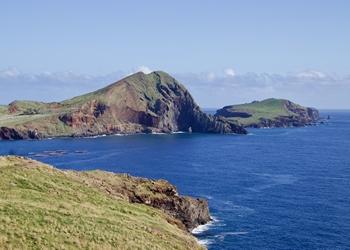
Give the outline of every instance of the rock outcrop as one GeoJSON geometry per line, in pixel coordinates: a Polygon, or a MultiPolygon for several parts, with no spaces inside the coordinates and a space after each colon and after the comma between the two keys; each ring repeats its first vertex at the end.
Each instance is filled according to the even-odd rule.
{"type": "Polygon", "coordinates": [[[31,139],[39,139],[41,138],[40,135],[36,129],[34,130],[27,130],[21,131],[23,130],[17,130],[13,128],[4,127],[0,127],[0,139],[7,140],[12,140],[31,139]]]}
{"type": "Polygon", "coordinates": [[[180,131],[206,133],[229,133],[246,134],[245,129],[233,122],[220,117],[216,117],[203,113],[185,87],[169,75],[160,71],[147,74],[140,72],[125,78],[104,88],[91,93],[58,103],[20,102],[14,102],[9,105],[7,119],[0,119],[0,126],[14,130],[9,135],[19,134],[23,136],[2,136],[6,131],[0,134],[0,139],[30,139],[29,131],[36,131],[39,137],[74,136],[88,136],[104,134],[127,133],[170,133],[180,131]]]}
{"type": "Polygon", "coordinates": [[[215,117],[224,117],[229,120],[234,121],[245,127],[263,128],[270,127],[297,127],[315,124],[320,119],[318,110],[296,104],[288,100],[270,98],[262,101],[255,101],[251,103],[245,104],[227,106],[216,111],[215,117]]]}
{"type": "MultiPolygon", "coordinates": [[[[90,188],[97,189],[101,192],[115,199],[120,199],[132,203],[143,204],[161,210],[168,215],[167,219],[169,223],[174,224],[178,227],[186,231],[190,231],[197,226],[205,224],[211,220],[209,212],[208,203],[205,199],[195,198],[187,196],[182,196],[178,194],[176,187],[165,180],[155,180],[131,176],[127,174],[117,174],[100,170],[88,171],[62,171],[50,166],[50,172],[58,173],[62,173],[67,177],[82,184],[90,188]]],[[[16,166],[27,166],[30,168],[35,168],[39,171],[45,170],[49,166],[28,158],[13,156],[7,157],[0,157],[0,161],[8,161],[16,164],[16,166]]]]}
{"type": "Polygon", "coordinates": [[[97,188],[102,191],[107,193],[113,197],[127,199],[129,202],[145,204],[161,210],[181,222],[178,226],[189,231],[196,227],[207,223],[211,220],[207,200],[179,195],[175,186],[164,180],[153,180],[142,178],[133,177],[129,175],[114,174],[101,171],[93,171],[91,172],[73,172],[79,181],[83,181],[87,185],[97,188]]]}

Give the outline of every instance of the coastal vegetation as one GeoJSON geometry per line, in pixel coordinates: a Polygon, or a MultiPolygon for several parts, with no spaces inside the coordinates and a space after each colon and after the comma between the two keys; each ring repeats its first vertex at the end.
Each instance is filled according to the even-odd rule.
{"type": "MultiPolygon", "coordinates": [[[[82,248],[95,249],[202,249],[195,239],[183,226],[182,222],[162,210],[143,204],[133,203],[125,197],[128,195],[117,191],[110,193],[108,188],[104,187],[102,180],[122,188],[125,185],[131,185],[138,195],[144,194],[148,197],[153,195],[162,197],[162,194],[150,191],[154,182],[144,180],[142,185],[138,184],[137,179],[124,175],[115,175],[101,171],[81,172],[59,170],[51,166],[26,158],[12,156],[0,158],[0,246],[5,246],[9,249],[76,249],[82,248]]],[[[168,183],[164,181],[156,185],[168,187],[168,183]]]]}
{"type": "Polygon", "coordinates": [[[51,137],[74,136],[89,136],[122,133],[126,134],[143,133],[169,133],[181,131],[186,131],[206,133],[229,133],[246,134],[245,129],[235,123],[206,114],[201,110],[185,87],[167,73],[160,71],[156,71],[149,74],[139,72],[124,78],[106,87],[93,92],[60,102],[47,103],[31,101],[15,101],[0,109],[0,139],[37,139],[51,137]]]}
{"type": "Polygon", "coordinates": [[[316,122],[319,118],[319,114],[316,109],[302,106],[285,99],[280,99],[270,98],[260,101],[254,101],[250,103],[226,106],[218,110],[215,115],[224,117],[245,127],[283,127],[304,126],[316,122]]]}

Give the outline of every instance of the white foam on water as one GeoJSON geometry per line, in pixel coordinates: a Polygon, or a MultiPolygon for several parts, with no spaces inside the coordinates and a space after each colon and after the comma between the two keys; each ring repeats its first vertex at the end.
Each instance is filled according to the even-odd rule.
{"type": "Polygon", "coordinates": [[[220,221],[217,218],[213,217],[210,218],[213,219],[209,222],[203,225],[200,225],[195,228],[191,231],[192,234],[197,235],[202,233],[210,229],[210,227],[211,227],[216,223],[220,221]]]}
{"type": "Polygon", "coordinates": [[[202,233],[208,230],[209,230],[210,226],[214,223],[212,221],[210,222],[206,223],[208,224],[200,225],[198,226],[191,231],[192,234],[197,235],[202,233]]]}
{"type": "Polygon", "coordinates": [[[101,134],[103,135],[88,136],[85,136],[81,138],[88,139],[93,139],[108,136],[105,134],[101,134]]]}
{"type": "Polygon", "coordinates": [[[158,132],[153,132],[150,134],[155,135],[166,135],[166,133],[158,132]]]}
{"type": "Polygon", "coordinates": [[[133,134],[123,133],[116,133],[112,135],[115,136],[128,136],[133,134]]]}
{"type": "Polygon", "coordinates": [[[214,240],[210,239],[200,239],[202,240],[197,240],[199,244],[207,247],[208,246],[212,244],[213,242],[214,244],[214,240]]]}
{"type": "MultiPolygon", "coordinates": [[[[225,239],[225,237],[230,236],[244,235],[249,233],[246,231],[235,231],[233,232],[225,232],[212,236],[200,239],[197,239],[198,243],[206,247],[207,247],[212,244],[215,243],[216,240],[220,240],[221,241],[225,239]]],[[[217,223],[220,222],[217,218],[213,217],[212,216],[212,221],[204,225],[201,225],[192,230],[192,234],[196,236],[197,235],[198,236],[209,229],[214,226],[221,226],[226,224],[223,224],[221,225],[217,223]]]]}

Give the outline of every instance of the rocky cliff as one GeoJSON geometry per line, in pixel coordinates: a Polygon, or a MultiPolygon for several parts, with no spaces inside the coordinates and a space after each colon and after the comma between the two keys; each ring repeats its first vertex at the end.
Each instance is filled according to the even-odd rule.
{"type": "Polygon", "coordinates": [[[127,133],[168,133],[180,131],[186,131],[204,133],[229,133],[246,134],[245,129],[235,123],[222,118],[213,116],[203,113],[184,86],[169,75],[160,71],[147,74],[140,72],[127,77],[102,89],[58,103],[46,103],[22,101],[15,101],[9,105],[7,113],[0,113],[0,139],[30,139],[60,136],[88,136],[104,134],[127,133]]]}
{"type": "Polygon", "coordinates": [[[139,203],[148,205],[161,210],[177,220],[178,220],[182,223],[177,223],[178,226],[189,231],[197,226],[205,224],[211,220],[207,200],[179,195],[175,186],[164,180],[153,180],[142,178],[133,177],[129,175],[121,174],[116,174],[100,171],[92,171],[88,172],[70,172],[78,180],[89,186],[97,188],[111,196],[117,198],[121,198],[133,203],[139,203]]]}
{"type": "Polygon", "coordinates": [[[256,128],[267,127],[299,127],[313,124],[319,120],[319,113],[317,109],[302,106],[288,100],[271,98],[261,101],[255,101],[251,103],[245,104],[227,106],[216,111],[215,117],[224,117],[229,120],[234,121],[245,127],[252,127],[256,128]]]}

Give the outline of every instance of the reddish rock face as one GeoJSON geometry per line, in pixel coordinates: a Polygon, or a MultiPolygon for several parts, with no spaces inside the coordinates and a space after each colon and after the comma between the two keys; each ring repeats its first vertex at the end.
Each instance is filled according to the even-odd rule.
{"type": "Polygon", "coordinates": [[[9,113],[16,113],[18,109],[16,105],[14,104],[16,103],[11,103],[10,105],[9,103],[8,109],[9,113]]]}
{"type": "Polygon", "coordinates": [[[74,128],[78,128],[84,126],[92,127],[97,120],[96,119],[104,114],[107,109],[106,105],[96,101],[97,100],[93,100],[86,103],[76,111],[74,111],[70,113],[66,113],[59,116],[59,120],[66,124],[67,125],[74,128]]]}
{"type": "Polygon", "coordinates": [[[18,101],[11,103],[8,108],[11,115],[26,117],[22,121],[10,128],[12,132],[5,130],[0,134],[0,139],[21,139],[62,136],[90,136],[103,134],[124,133],[148,133],[157,132],[168,133],[180,131],[206,133],[231,133],[246,134],[245,129],[235,123],[203,113],[184,86],[177,82],[174,78],[163,72],[154,72],[150,74],[137,73],[97,91],[59,103],[22,102],[18,101]],[[34,119],[29,119],[32,114],[34,119]],[[34,136],[31,131],[36,131],[34,136]]]}

